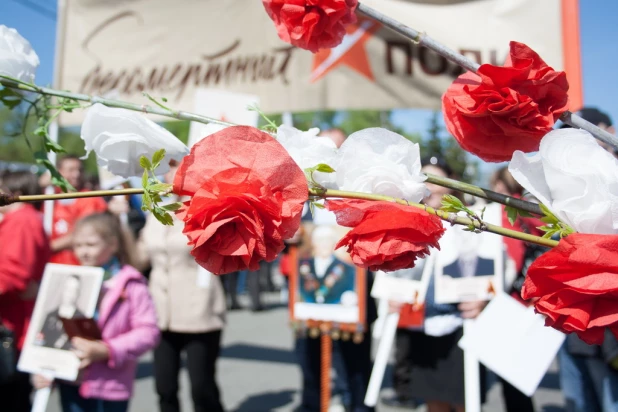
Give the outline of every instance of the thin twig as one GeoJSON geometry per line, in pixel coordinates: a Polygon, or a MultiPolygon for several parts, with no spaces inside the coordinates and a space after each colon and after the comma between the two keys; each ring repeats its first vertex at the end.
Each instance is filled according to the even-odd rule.
{"type": "Polygon", "coordinates": [[[394,202],[424,210],[448,222],[469,227],[472,226],[481,231],[485,231],[516,239],[549,247],[554,247],[558,245],[557,241],[536,236],[517,231],[512,230],[499,226],[487,223],[479,219],[472,219],[467,217],[459,216],[453,217],[454,214],[432,208],[422,204],[410,202],[405,200],[382,195],[353,192],[334,190],[319,191],[314,189],[309,189],[310,195],[320,198],[346,198],[394,202]]]}
{"type": "MultiPolygon", "coordinates": [[[[313,189],[309,189],[309,195],[316,198],[326,199],[327,198],[345,198],[367,200],[394,202],[423,210],[453,224],[463,225],[468,227],[473,226],[478,230],[485,231],[537,244],[548,247],[553,247],[558,245],[557,241],[547,239],[508,229],[495,225],[489,224],[479,219],[473,219],[434,209],[423,204],[415,203],[402,199],[381,195],[335,190],[313,189]]],[[[4,206],[18,202],[39,202],[47,200],[72,199],[77,198],[115,196],[133,194],[143,194],[145,189],[137,188],[131,188],[127,189],[105,190],[96,191],[22,196],[13,196],[9,194],[0,193],[0,206],[4,206]]]]}
{"type": "Polygon", "coordinates": [[[449,188],[458,191],[499,203],[511,207],[531,213],[539,215],[544,215],[540,207],[537,203],[528,202],[521,199],[503,195],[499,193],[470,184],[447,178],[427,173],[424,174],[427,176],[426,182],[449,188]]]}

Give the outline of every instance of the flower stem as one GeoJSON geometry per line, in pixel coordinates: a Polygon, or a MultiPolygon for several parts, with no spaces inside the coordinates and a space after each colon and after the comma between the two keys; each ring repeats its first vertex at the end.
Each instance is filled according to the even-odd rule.
{"type": "Polygon", "coordinates": [[[439,176],[427,173],[424,174],[427,176],[426,182],[445,187],[502,204],[511,207],[531,213],[543,216],[544,214],[539,205],[535,203],[529,202],[516,198],[504,195],[470,184],[452,179],[439,176]]]}
{"type": "Polygon", "coordinates": [[[4,193],[0,193],[0,207],[19,202],[37,202],[49,200],[74,199],[78,198],[101,197],[126,195],[137,194],[143,194],[145,189],[139,188],[129,188],[127,189],[107,190],[76,192],[54,194],[34,195],[14,196],[4,193]]]}
{"type": "MultiPolygon", "coordinates": [[[[444,220],[454,224],[469,226],[473,225],[476,229],[493,233],[549,247],[557,246],[558,242],[553,240],[543,238],[512,230],[507,229],[478,220],[460,216],[431,208],[425,205],[409,202],[405,200],[382,195],[355,192],[332,190],[309,189],[309,195],[321,198],[345,198],[367,200],[395,202],[425,210],[429,213],[437,216],[444,220]]],[[[49,200],[69,199],[95,197],[117,196],[135,194],[144,194],[144,188],[129,188],[125,189],[106,190],[52,194],[37,195],[15,196],[8,194],[0,193],[0,206],[4,206],[18,202],[37,202],[49,200]]]]}
{"type": "MultiPolygon", "coordinates": [[[[444,57],[448,60],[472,72],[476,73],[480,65],[474,61],[447,47],[423,33],[419,32],[388,16],[360,2],[356,10],[378,21],[388,28],[414,42],[431,50],[444,57]]],[[[618,138],[606,131],[599,128],[572,112],[566,111],[560,118],[563,122],[573,127],[582,129],[592,134],[595,138],[608,144],[618,150],[618,138]]]]}
{"type": "Polygon", "coordinates": [[[153,107],[148,105],[142,105],[104,98],[90,95],[52,89],[16,81],[6,76],[0,75],[0,84],[5,87],[33,92],[38,94],[65,98],[92,103],[92,104],[99,103],[109,107],[126,109],[134,111],[164,116],[181,120],[193,121],[206,124],[213,123],[225,126],[234,126],[234,124],[189,112],[169,110],[161,106],[157,107],[153,107]]]}
{"type": "Polygon", "coordinates": [[[558,245],[557,241],[536,236],[490,224],[479,220],[461,216],[434,209],[425,205],[391,197],[389,196],[334,190],[327,190],[309,189],[310,195],[320,198],[343,198],[369,200],[395,202],[400,204],[418,208],[423,210],[453,224],[457,224],[467,226],[473,226],[478,230],[489,232],[535,244],[547,247],[554,247],[558,245]]]}

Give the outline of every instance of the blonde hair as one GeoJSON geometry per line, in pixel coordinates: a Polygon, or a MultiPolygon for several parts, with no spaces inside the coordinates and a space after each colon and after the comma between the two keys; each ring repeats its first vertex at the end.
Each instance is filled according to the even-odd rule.
{"type": "Polygon", "coordinates": [[[132,235],[127,229],[122,226],[118,217],[108,212],[89,215],[79,220],[76,224],[74,229],[74,233],[85,227],[92,227],[103,239],[108,240],[116,239],[118,249],[115,255],[123,265],[133,265],[132,257],[134,256],[134,240],[132,235]]]}

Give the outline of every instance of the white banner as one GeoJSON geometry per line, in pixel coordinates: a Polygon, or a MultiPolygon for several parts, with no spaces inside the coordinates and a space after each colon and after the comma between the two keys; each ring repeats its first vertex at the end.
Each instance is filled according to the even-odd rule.
{"type": "MultiPolygon", "coordinates": [[[[348,34],[339,47],[314,54],[288,45],[279,39],[274,26],[259,0],[148,0],[114,1],[70,0],[60,9],[61,27],[58,42],[58,88],[90,94],[109,96],[147,105],[143,92],[168,99],[168,105],[178,110],[193,110],[197,88],[218,89],[257,96],[264,112],[305,111],[324,109],[440,108],[440,96],[462,70],[425,48],[421,48],[360,14],[358,24],[349,27],[348,34]]],[[[564,49],[570,50],[571,63],[579,66],[578,44],[567,48],[563,43],[563,21],[577,22],[577,14],[565,19],[565,5],[576,0],[364,0],[366,4],[420,31],[480,62],[502,64],[508,52],[509,41],[515,40],[528,44],[556,69],[565,68],[564,49]]],[[[83,110],[60,118],[63,125],[81,123],[83,110]]],[[[579,72],[570,82],[578,89],[579,72]]]]}

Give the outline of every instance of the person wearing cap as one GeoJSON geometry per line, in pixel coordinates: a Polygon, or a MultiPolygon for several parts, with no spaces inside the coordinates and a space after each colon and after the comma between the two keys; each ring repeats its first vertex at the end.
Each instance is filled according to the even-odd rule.
{"type": "MultiPolygon", "coordinates": [[[[566,412],[601,412],[618,411],[618,339],[606,328],[605,337],[602,345],[590,345],[581,340],[576,334],[569,334],[558,354],[560,384],[566,400],[566,412]]],[[[578,113],[581,117],[609,133],[615,134],[615,129],[609,116],[595,107],[582,108],[578,113]]],[[[597,142],[616,157],[618,157],[617,150],[602,142],[597,142]]]]}

